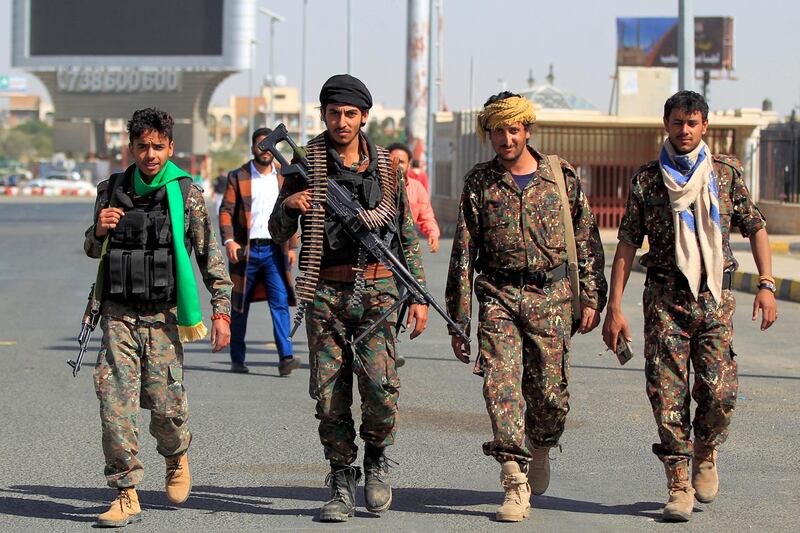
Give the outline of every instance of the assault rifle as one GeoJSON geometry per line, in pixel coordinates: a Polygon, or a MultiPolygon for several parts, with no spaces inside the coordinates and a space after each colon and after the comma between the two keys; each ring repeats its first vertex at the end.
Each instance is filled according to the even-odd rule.
{"type": "Polygon", "coordinates": [[[75,378],[81,369],[82,360],[88,347],[89,341],[93,332],[96,327],[100,317],[100,309],[95,307],[93,298],[95,285],[92,284],[89,294],[88,301],[81,323],[81,328],[78,335],[77,340],[79,344],[79,353],[75,360],[68,360],[67,363],[73,369],[72,373],[75,378]]]}
{"type": "MultiPolygon", "coordinates": [[[[428,305],[437,311],[447,323],[452,331],[456,332],[466,343],[470,342],[469,337],[459,325],[448,316],[446,312],[430,293],[425,290],[405,266],[404,261],[395,256],[387,245],[380,237],[365,227],[358,217],[363,208],[350,192],[330,178],[327,185],[326,210],[339,220],[349,235],[363,246],[394,275],[395,279],[405,290],[393,305],[352,341],[353,346],[360,343],[396,311],[401,308],[397,324],[397,331],[401,328],[402,319],[406,309],[412,303],[428,305]]],[[[280,123],[269,135],[258,144],[260,151],[269,151],[281,163],[283,176],[297,174],[306,182],[310,181],[299,148],[290,137],[284,125],[280,123]],[[276,145],[284,140],[300,160],[298,164],[290,165],[276,145]]]]}

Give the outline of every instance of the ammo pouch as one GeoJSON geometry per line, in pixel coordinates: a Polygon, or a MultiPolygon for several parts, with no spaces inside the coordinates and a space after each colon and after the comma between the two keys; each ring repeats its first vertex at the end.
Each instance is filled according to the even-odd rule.
{"type": "MultiPolygon", "coordinates": [[[[104,291],[107,298],[128,303],[156,303],[176,301],[174,253],[172,230],[167,204],[165,187],[149,196],[132,199],[132,193],[123,190],[123,184],[112,193],[125,212],[116,228],[109,232],[108,250],[104,258],[104,291]]],[[[191,246],[185,242],[188,250],[191,246]]]]}

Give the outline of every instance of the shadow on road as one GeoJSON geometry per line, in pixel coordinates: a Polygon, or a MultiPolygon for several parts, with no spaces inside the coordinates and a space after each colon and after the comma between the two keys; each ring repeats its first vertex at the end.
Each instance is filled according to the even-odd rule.
{"type": "MultiPolygon", "coordinates": [[[[220,487],[203,485],[194,487],[190,499],[179,508],[211,512],[223,512],[268,515],[304,516],[315,517],[319,508],[329,497],[329,489],[321,487],[287,486],[257,487],[220,487]],[[296,504],[290,508],[274,508],[274,500],[292,500],[296,504]]],[[[19,485],[0,490],[0,492],[19,496],[0,496],[0,514],[78,522],[92,522],[100,512],[105,511],[114,491],[104,488],[79,488],[36,485],[19,485]],[[54,500],[87,501],[87,506],[60,502],[54,500]],[[33,499],[29,496],[45,497],[49,499],[33,499]]],[[[501,502],[501,491],[484,491],[444,488],[395,488],[392,511],[420,514],[444,514],[494,518],[494,507],[501,502]],[[490,511],[468,508],[475,506],[492,506],[490,511]]],[[[638,502],[620,505],[605,505],[601,503],[548,496],[541,496],[533,498],[533,508],[576,513],[640,516],[659,520],[662,504],[654,502],[638,502]]],[[[178,510],[175,506],[170,505],[162,491],[137,491],[146,517],[147,509],[178,510]]],[[[358,515],[364,517],[375,516],[363,510],[362,491],[357,494],[359,509],[358,515]]]]}
{"type": "MultiPolygon", "coordinates": [[[[640,368],[628,368],[618,367],[596,366],[584,365],[570,364],[570,368],[586,369],[593,370],[605,370],[629,372],[644,373],[644,370],[640,368]]],[[[739,373],[738,378],[767,379],[792,380],[800,380],[800,376],[782,375],[773,375],[757,374],[739,373]]]]}

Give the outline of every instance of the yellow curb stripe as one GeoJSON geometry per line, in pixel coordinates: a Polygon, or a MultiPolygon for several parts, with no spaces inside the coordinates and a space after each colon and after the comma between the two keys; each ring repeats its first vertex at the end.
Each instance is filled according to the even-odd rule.
{"type": "Polygon", "coordinates": [[[17,343],[17,341],[0,341],[0,346],[15,346],[17,343]]]}
{"type": "Polygon", "coordinates": [[[800,282],[791,280],[790,283],[789,296],[789,300],[796,302],[800,302],[800,282]]]}
{"type": "Polygon", "coordinates": [[[784,254],[789,253],[790,247],[788,242],[777,241],[775,242],[770,242],[771,251],[774,253],[779,253],[784,254]]]}

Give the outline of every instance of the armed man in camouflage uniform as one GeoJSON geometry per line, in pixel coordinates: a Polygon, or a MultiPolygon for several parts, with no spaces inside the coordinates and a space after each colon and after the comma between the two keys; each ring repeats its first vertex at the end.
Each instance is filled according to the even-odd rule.
{"type": "Polygon", "coordinates": [[[612,269],[609,308],[603,327],[604,342],[615,350],[620,335],[630,341],[629,327],[621,310],[621,300],[635,254],[647,235],[650,250],[640,258],[648,273],[643,298],[647,392],[657,424],[660,442],[653,445],[653,452],[664,462],[670,497],[663,511],[665,521],[689,521],[694,499],[706,503],[713,501],[718,491],[717,449],[726,440],[737,394],[737,368],[732,347],[734,299],[731,289],[731,274],[738,266],[730,249],[729,236],[734,224],[749,239],[761,281],[753,306],[753,321],[762,312],[761,330],[767,330],[777,318],[769,243],[764,218],[752,201],[742,178],[742,167],[733,156],[713,155],[702,140],[708,125],[708,105],[700,94],[683,90],[665,101],[663,123],[667,134],[659,159],[642,166],[633,177],[625,213],[618,234],[619,241],[612,269]],[[691,439],[689,367],[694,367],[695,381],[690,395],[695,399],[694,443],[691,439]],[[692,460],[691,484],[687,463],[692,460]]]}
{"type": "Polygon", "coordinates": [[[157,441],[157,451],[166,459],[166,495],[173,504],[183,503],[189,496],[191,481],[187,452],[192,438],[188,426],[188,406],[183,380],[183,343],[206,336],[189,255],[193,248],[199,268],[210,294],[213,312],[211,338],[214,353],[229,345],[231,282],[210,222],[201,189],[191,184],[191,177],[168,160],[173,155],[173,117],[162,111],[151,108],[136,111],[128,123],[129,145],[135,164],[99,184],[93,224],[86,232],[85,251],[89,257],[101,258],[96,297],[102,299],[102,343],[94,373],[96,393],[100,401],[105,472],[108,484],[119,491],[109,510],[98,517],[98,526],[119,527],[141,519],[140,508],[135,486],[143,479],[143,466],[138,457],[138,407],[151,410],[150,432],[157,441]]]}
{"type": "MultiPolygon", "coordinates": [[[[497,157],[474,167],[466,176],[452,252],[446,292],[447,313],[469,332],[473,272],[481,273],[473,281],[479,305],[479,352],[476,370],[484,375],[484,395],[493,430],[493,439],[483,444],[483,451],[501,463],[501,482],[505,492],[504,504],[496,511],[498,521],[521,521],[530,510],[530,493],[543,494],[549,482],[549,449],[559,444],[568,410],[568,353],[573,322],[580,333],[587,333],[597,326],[606,297],[603,249],[595,222],[576,172],[566,160],[559,159],[566,185],[577,248],[580,288],[570,286],[567,277],[567,240],[561,212],[562,202],[553,168],[545,156],[527,145],[535,117],[530,101],[506,91],[488,99],[478,117],[477,131],[481,140],[488,134],[497,157]],[[579,289],[583,315],[574,318],[571,305],[572,291],[579,289]]],[[[460,360],[468,360],[467,345],[451,330],[453,351],[460,360]]]]}
{"type": "MultiPolygon", "coordinates": [[[[366,508],[377,514],[388,509],[391,503],[391,488],[385,475],[387,467],[383,449],[394,442],[400,382],[396,370],[395,338],[389,321],[384,322],[365,342],[352,346],[349,342],[393,305],[398,296],[397,286],[390,272],[348,236],[340,223],[329,214],[325,214],[323,243],[315,243],[308,213],[312,206],[312,187],[291,174],[285,181],[268,226],[275,242],[282,243],[292,237],[298,229],[298,218],[303,215],[300,266],[310,257],[321,252],[319,283],[306,317],[311,369],[310,396],[315,399],[320,439],[331,467],[329,478],[332,496],[319,512],[321,521],[345,522],[355,512],[355,487],[361,475],[360,468],[352,466],[357,456],[354,421],[351,415],[353,374],[357,374],[362,406],[360,435],[366,444],[364,458],[366,508]]],[[[325,183],[332,179],[350,191],[364,208],[374,210],[390,192],[384,186],[394,186],[396,199],[394,227],[381,227],[381,235],[399,257],[404,258],[412,275],[425,285],[420,250],[401,175],[392,175],[388,151],[373,144],[360,130],[367,121],[372,98],[366,86],[358,79],[348,75],[336,75],[327,80],[320,92],[321,116],[327,129],[306,147],[311,183],[325,183]]],[[[414,322],[413,338],[421,333],[427,323],[427,305],[410,305],[408,323],[414,322]]]]}

